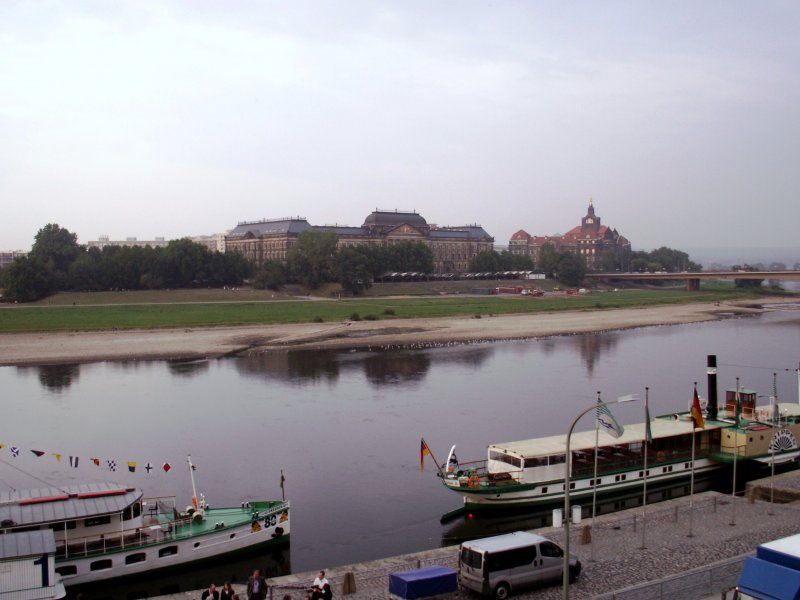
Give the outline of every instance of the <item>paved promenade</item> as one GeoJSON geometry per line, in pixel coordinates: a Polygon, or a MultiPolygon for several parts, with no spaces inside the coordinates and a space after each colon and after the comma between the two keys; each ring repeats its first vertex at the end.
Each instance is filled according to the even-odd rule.
{"type": "MultiPolygon", "coordinates": [[[[598,517],[591,530],[592,543],[580,543],[587,540],[591,519],[570,527],[570,549],[583,562],[583,572],[571,589],[571,598],[658,598],[661,589],[673,589],[665,597],[685,598],[720,597],[720,591],[734,584],[740,570],[740,562],[728,563],[730,559],[752,552],[758,544],[800,532],[800,503],[779,504],[739,497],[733,502],[731,496],[712,492],[695,495],[692,511],[689,497],[648,505],[645,519],[641,507],[598,517]],[[649,590],[620,591],[661,579],[649,590]],[[697,572],[694,578],[684,576],[693,570],[697,572]]],[[[435,564],[457,568],[457,546],[352,565],[338,566],[322,565],[332,583],[335,597],[356,600],[388,599],[388,573],[435,564]],[[342,588],[347,572],[353,573],[357,592],[343,597],[342,588]]],[[[294,600],[301,600],[317,573],[297,573],[268,581],[272,586],[272,598],[280,600],[287,594],[294,600]]],[[[549,600],[561,598],[562,591],[559,583],[517,594],[512,598],[549,600]]],[[[800,471],[775,476],[776,489],[800,491],[800,471]]],[[[563,544],[564,530],[560,527],[535,530],[563,544]]],[[[199,592],[171,595],[170,600],[199,598],[199,592]]],[[[762,487],[761,493],[749,495],[764,497],[764,489],[769,490],[770,482],[768,478],[756,484],[762,487]]],[[[452,598],[470,596],[457,593],[452,598]]]]}

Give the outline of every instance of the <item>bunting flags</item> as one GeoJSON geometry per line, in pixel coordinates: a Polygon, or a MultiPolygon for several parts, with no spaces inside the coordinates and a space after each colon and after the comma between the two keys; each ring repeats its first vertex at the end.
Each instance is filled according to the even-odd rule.
{"type": "MultiPolygon", "coordinates": [[[[156,470],[159,463],[164,474],[170,473],[173,465],[169,462],[153,463],[149,461],[145,462],[134,460],[121,460],[109,458],[102,458],[95,456],[88,458],[84,457],[84,461],[89,461],[82,463],[80,457],[76,455],[66,455],[60,452],[50,452],[38,449],[23,449],[19,446],[0,443],[0,450],[10,453],[13,458],[34,457],[39,459],[46,455],[52,456],[58,463],[62,463],[62,458],[69,458],[63,462],[73,469],[78,469],[81,464],[88,464],[114,472],[127,468],[127,473],[135,473],[143,471],[148,477],[156,470]],[[136,470],[139,464],[143,465],[141,469],[136,470]]],[[[281,473],[281,487],[285,480],[281,473]]],[[[192,469],[197,470],[193,464],[192,469]]]]}
{"type": "Polygon", "coordinates": [[[424,460],[425,456],[431,454],[430,450],[427,444],[423,438],[421,438],[420,455],[420,470],[424,472],[424,460]]]}
{"type": "Polygon", "coordinates": [[[645,400],[645,414],[646,418],[645,423],[645,438],[647,443],[652,443],[653,439],[651,427],[651,420],[647,398],[645,400]]]}
{"type": "Polygon", "coordinates": [[[693,423],[693,428],[699,428],[703,429],[705,425],[704,419],[702,414],[702,410],[700,405],[699,398],[696,387],[695,386],[691,410],[691,416],[693,423]]]}
{"type": "Polygon", "coordinates": [[[598,397],[598,405],[596,411],[596,415],[597,421],[601,429],[615,438],[619,438],[623,434],[624,429],[615,419],[606,405],[602,404],[600,399],[598,397]]]}

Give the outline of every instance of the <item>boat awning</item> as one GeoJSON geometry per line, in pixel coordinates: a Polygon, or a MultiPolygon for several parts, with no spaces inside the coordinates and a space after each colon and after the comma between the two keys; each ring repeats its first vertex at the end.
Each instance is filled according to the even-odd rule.
{"type": "Polygon", "coordinates": [[[777,564],[754,557],[747,557],[739,582],[739,590],[754,597],[769,600],[800,600],[800,572],[777,564]]]}
{"type": "MultiPolygon", "coordinates": [[[[784,453],[779,454],[774,457],[774,464],[781,464],[792,461],[800,456],[800,450],[792,452],[784,453]]],[[[758,462],[769,465],[772,464],[773,460],[772,456],[766,456],[760,458],[754,459],[758,462]]]]}

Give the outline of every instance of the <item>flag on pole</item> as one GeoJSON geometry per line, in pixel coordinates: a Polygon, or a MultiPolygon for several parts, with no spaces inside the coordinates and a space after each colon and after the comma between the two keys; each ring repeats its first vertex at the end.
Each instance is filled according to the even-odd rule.
{"type": "Polygon", "coordinates": [[[699,428],[703,429],[705,426],[705,424],[696,387],[695,386],[694,393],[692,403],[691,412],[691,416],[693,423],[693,428],[699,428]]]}
{"type": "Polygon", "coordinates": [[[606,405],[602,404],[601,400],[598,397],[598,406],[596,410],[596,416],[599,426],[607,433],[616,438],[618,438],[623,434],[624,429],[616,420],[606,405]]]}
{"type": "Polygon", "coordinates": [[[424,472],[424,459],[426,455],[431,455],[430,450],[423,437],[421,440],[420,453],[420,470],[424,472]]]}
{"type": "Polygon", "coordinates": [[[646,418],[645,427],[645,434],[646,442],[651,443],[653,439],[651,427],[651,419],[649,411],[649,404],[646,396],[645,401],[645,413],[646,418]]]}

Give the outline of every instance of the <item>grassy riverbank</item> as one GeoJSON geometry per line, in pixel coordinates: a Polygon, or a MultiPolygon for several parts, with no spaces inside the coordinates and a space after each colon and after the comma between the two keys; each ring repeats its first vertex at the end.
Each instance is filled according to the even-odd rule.
{"type": "Polygon", "coordinates": [[[728,287],[708,288],[692,293],[681,289],[606,291],[574,296],[553,294],[542,297],[445,295],[436,297],[382,298],[352,298],[337,300],[288,299],[267,292],[206,290],[181,290],[170,292],[124,292],[97,294],[65,294],[31,305],[3,305],[0,309],[0,332],[88,331],[160,328],[177,328],[343,321],[353,318],[376,320],[467,316],[477,318],[490,315],[638,307],[673,304],[759,299],[765,292],[740,290],[728,287]]]}

